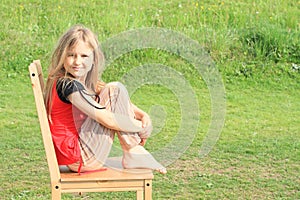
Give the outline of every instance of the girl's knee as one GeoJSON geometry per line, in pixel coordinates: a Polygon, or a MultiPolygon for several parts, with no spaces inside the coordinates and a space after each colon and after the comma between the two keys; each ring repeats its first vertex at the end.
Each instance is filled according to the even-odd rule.
{"type": "Polygon", "coordinates": [[[127,94],[127,90],[125,86],[120,82],[109,82],[111,83],[107,83],[106,86],[107,87],[110,89],[117,90],[120,92],[126,92],[127,94]]]}
{"type": "Polygon", "coordinates": [[[125,87],[121,82],[115,81],[114,82],[110,82],[105,85],[108,87],[122,88],[126,88],[125,87]]]}

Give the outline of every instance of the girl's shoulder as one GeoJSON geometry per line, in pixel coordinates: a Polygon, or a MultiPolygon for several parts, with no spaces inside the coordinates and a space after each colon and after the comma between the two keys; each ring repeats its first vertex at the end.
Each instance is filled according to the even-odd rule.
{"type": "Polygon", "coordinates": [[[85,89],[84,85],[80,82],[75,79],[67,78],[59,78],[56,83],[56,87],[58,87],[62,89],[62,90],[71,89],[77,90],[81,90],[85,89]]]}
{"type": "Polygon", "coordinates": [[[68,101],[68,96],[73,93],[79,91],[85,90],[85,88],[83,84],[78,81],[74,79],[68,78],[59,78],[56,82],[56,90],[58,95],[61,100],[67,103],[68,101]]]}

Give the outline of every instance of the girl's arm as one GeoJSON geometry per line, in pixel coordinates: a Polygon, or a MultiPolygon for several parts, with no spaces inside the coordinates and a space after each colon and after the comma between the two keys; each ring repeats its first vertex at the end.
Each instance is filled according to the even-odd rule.
{"type": "MultiPolygon", "coordinates": [[[[110,129],[118,131],[131,132],[135,132],[139,133],[139,132],[143,131],[142,122],[124,115],[113,113],[105,109],[98,109],[90,105],[81,95],[78,91],[69,95],[68,98],[72,104],[84,113],[104,126],[110,129]]],[[[100,105],[92,98],[93,97],[84,94],[82,94],[87,100],[95,106],[98,107],[104,107],[100,105]]]]}

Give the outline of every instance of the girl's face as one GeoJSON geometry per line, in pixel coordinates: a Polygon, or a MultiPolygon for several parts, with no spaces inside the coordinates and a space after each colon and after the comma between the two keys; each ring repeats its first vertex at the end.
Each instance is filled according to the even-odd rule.
{"type": "Polygon", "coordinates": [[[66,71],[71,74],[76,78],[79,79],[83,79],[85,78],[87,73],[91,70],[93,63],[94,58],[93,54],[93,50],[88,44],[83,42],[84,41],[79,41],[78,44],[71,49],[68,50],[63,65],[66,71]]]}

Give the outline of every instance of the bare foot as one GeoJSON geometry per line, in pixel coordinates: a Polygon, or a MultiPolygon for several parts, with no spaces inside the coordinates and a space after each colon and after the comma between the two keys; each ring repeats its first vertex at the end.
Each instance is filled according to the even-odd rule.
{"type": "Polygon", "coordinates": [[[122,163],[124,168],[130,169],[145,168],[154,170],[162,174],[166,174],[167,172],[166,168],[156,161],[155,159],[143,146],[137,145],[137,146],[132,148],[128,151],[124,151],[123,156],[122,163]]]}

